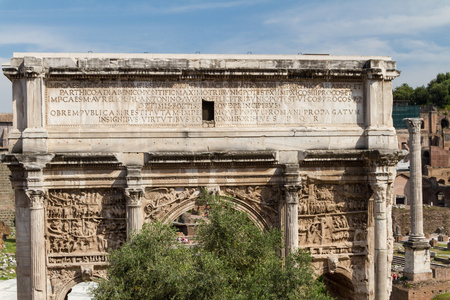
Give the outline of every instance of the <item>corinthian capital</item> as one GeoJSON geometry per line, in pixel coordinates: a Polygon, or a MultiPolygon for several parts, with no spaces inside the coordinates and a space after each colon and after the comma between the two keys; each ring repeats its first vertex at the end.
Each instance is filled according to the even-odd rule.
{"type": "Polygon", "coordinates": [[[141,199],[143,195],[143,190],[140,188],[126,188],[124,194],[127,202],[127,206],[138,206],[142,204],[141,199]]]}
{"type": "Polygon", "coordinates": [[[420,132],[423,119],[421,118],[406,118],[402,120],[407,123],[408,127],[408,130],[410,134],[420,132]]]}
{"type": "Polygon", "coordinates": [[[29,203],[29,207],[32,208],[42,208],[44,204],[45,194],[46,193],[42,190],[29,189],[25,191],[25,192],[30,202],[29,203]]]}

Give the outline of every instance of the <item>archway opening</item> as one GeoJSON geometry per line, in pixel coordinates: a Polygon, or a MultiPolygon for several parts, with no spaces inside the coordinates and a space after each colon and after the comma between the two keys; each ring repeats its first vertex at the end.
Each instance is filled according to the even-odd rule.
{"type": "Polygon", "coordinates": [[[334,298],[340,300],[347,300],[354,299],[354,293],[355,293],[353,284],[349,278],[342,274],[338,273],[327,273],[323,275],[323,280],[326,286],[328,293],[334,298]]]}
{"type": "Polygon", "coordinates": [[[442,129],[448,129],[449,127],[449,121],[446,119],[442,119],[441,121],[441,125],[442,129]]]}
{"type": "Polygon", "coordinates": [[[72,287],[67,294],[64,299],[67,300],[88,300],[94,298],[90,295],[89,291],[99,285],[95,282],[81,282],[72,287]]]}

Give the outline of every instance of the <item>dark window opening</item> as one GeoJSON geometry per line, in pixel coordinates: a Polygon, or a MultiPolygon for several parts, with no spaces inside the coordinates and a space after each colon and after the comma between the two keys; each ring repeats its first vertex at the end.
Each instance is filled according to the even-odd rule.
{"type": "Polygon", "coordinates": [[[202,120],[205,121],[214,121],[214,103],[215,102],[202,100],[202,120]]]}
{"type": "Polygon", "coordinates": [[[439,192],[437,195],[437,205],[441,207],[444,207],[445,205],[445,194],[443,192],[439,192]]]}
{"type": "Polygon", "coordinates": [[[442,119],[441,123],[441,127],[444,128],[442,129],[449,128],[449,121],[445,119],[442,119]]]}
{"type": "Polygon", "coordinates": [[[424,121],[421,121],[421,129],[424,129],[425,127],[424,121]]]}
{"type": "Polygon", "coordinates": [[[403,195],[397,195],[396,198],[396,204],[399,205],[405,204],[406,197],[403,195]]]}

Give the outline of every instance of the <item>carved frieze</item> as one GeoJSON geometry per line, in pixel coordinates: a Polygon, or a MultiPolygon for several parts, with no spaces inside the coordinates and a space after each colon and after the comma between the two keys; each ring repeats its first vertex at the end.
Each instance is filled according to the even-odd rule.
{"type": "MultiPolygon", "coordinates": [[[[116,189],[98,189],[94,190],[52,190],[49,192],[46,206],[47,210],[47,215],[46,219],[47,225],[47,253],[51,256],[59,256],[56,254],[65,254],[71,262],[73,255],[100,253],[104,253],[111,249],[117,248],[126,240],[126,219],[125,200],[122,192],[116,189]]],[[[49,262],[53,261],[53,257],[49,257],[49,262]]]]}
{"type": "Polygon", "coordinates": [[[195,201],[198,197],[200,193],[200,188],[152,188],[150,189],[146,189],[145,194],[145,204],[144,208],[145,218],[145,222],[148,222],[152,220],[161,220],[170,214],[170,212],[180,206],[182,202],[189,201],[195,201]]]}
{"type": "Polygon", "coordinates": [[[270,226],[277,225],[279,218],[279,205],[281,197],[281,192],[278,187],[266,186],[242,186],[237,187],[224,187],[221,189],[221,193],[226,196],[230,196],[246,205],[253,210],[253,212],[259,215],[260,219],[265,220],[270,226]]]}
{"type": "Polygon", "coordinates": [[[368,186],[360,183],[344,184],[333,184],[308,182],[299,192],[299,241],[300,247],[307,247],[311,249],[312,254],[323,254],[364,253],[365,249],[367,233],[367,217],[368,204],[371,194],[368,186]]]}

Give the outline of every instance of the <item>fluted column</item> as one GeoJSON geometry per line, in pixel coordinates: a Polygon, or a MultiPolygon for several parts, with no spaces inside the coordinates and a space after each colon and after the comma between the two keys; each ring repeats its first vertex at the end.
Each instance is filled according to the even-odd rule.
{"type": "Polygon", "coordinates": [[[141,199],[143,194],[143,190],[135,188],[126,188],[125,191],[125,195],[127,203],[126,202],[127,208],[127,236],[130,237],[132,233],[138,233],[142,228],[143,221],[142,218],[142,203],[141,199]]]}
{"type": "Polygon", "coordinates": [[[285,254],[287,255],[291,252],[297,250],[299,241],[298,238],[298,192],[300,188],[299,165],[297,164],[286,164],[284,173],[285,179],[284,191],[285,203],[285,238],[286,250],[285,254]]]}
{"type": "Polygon", "coordinates": [[[371,186],[374,192],[374,207],[375,229],[375,244],[374,242],[375,250],[375,300],[388,300],[388,290],[387,281],[388,267],[387,260],[388,262],[387,243],[387,227],[386,204],[387,183],[382,181],[372,182],[371,186]]]}
{"type": "Polygon", "coordinates": [[[35,300],[42,299],[46,299],[46,266],[45,243],[45,229],[44,190],[37,190],[29,189],[25,191],[29,199],[30,219],[30,252],[31,286],[31,299],[35,300]]]}
{"type": "Polygon", "coordinates": [[[298,195],[299,187],[297,186],[287,185],[284,187],[286,210],[286,256],[290,252],[297,250],[299,242],[298,237],[298,195]]]}

